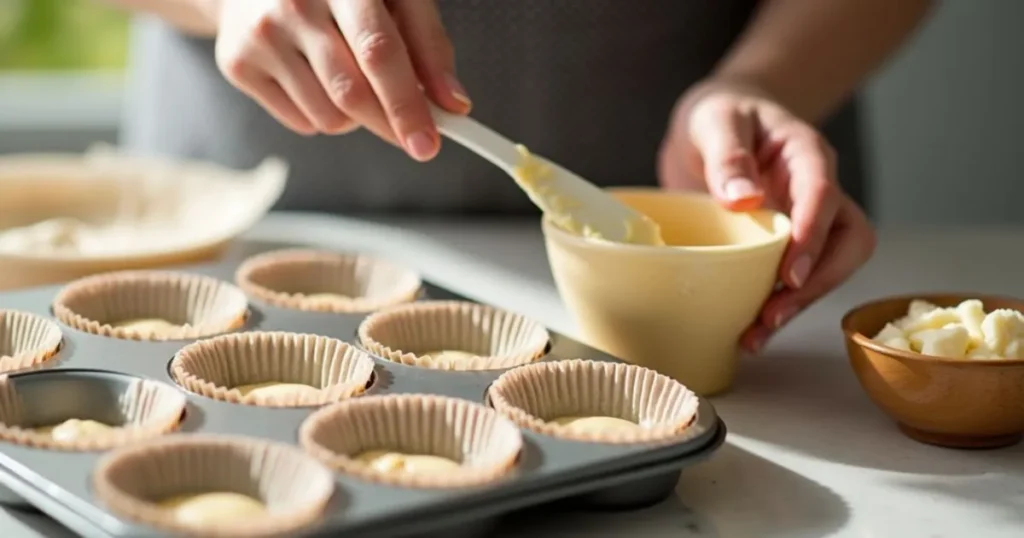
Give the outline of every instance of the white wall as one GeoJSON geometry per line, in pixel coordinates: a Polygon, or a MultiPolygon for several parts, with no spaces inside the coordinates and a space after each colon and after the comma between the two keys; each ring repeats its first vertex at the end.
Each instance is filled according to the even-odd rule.
{"type": "Polygon", "coordinates": [[[962,0],[945,2],[927,26],[870,86],[866,105],[870,149],[874,155],[873,192],[875,215],[880,223],[905,225],[1024,224],[1024,81],[1024,0],[962,0]]]}

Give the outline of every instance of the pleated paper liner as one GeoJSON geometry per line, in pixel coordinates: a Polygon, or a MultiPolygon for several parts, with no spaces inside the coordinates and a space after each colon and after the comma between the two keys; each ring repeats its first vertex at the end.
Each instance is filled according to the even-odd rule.
{"type": "Polygon", "coordinates": [[[461,301],[425,301],[388,308],[370,316],[358,328],[360,343],[371,353],[391,361],[409,365],[442,370],[479,370],[502,369],[533,362],[545,354],[549,340],[549,334],[543,326],[522,315],[485,305],[461,301]],[[438,354],[442,351],[464,352],[467,356],[452,357],[438,354]]]}
{"type": "Polygon", "coordinates": [[[350,400],[318,410],[304,421],[299,432],[300,442],[309,453],[332,468],[368,481],[409,488],[452,488],[479,485],[496,481],[507,475],[515,466],[523,444],[521,434],[514,424],[485,406],[461,399],[432,395],[405,394],[399,395],[371,396],[350,400]],[[377,450],[392,451],[406,455],[424,455],[445,458],[460,464],[457,470],[447,469],[441,472],[380,471],[357,459],[363,453],[377,450]]]}
{"type": "Polygon", "coordinates": [[[201,338],[238,329],[245,324],[248,314],[248,304],[244,293],[234,285],[206,276],[164,271],[122,271],[91,276],[70,283],[58,294],[52,310],[58,319],[73,328],[93,334],[122,339],[162,341],[201,338]],[[135,329],[120,325],[136,320],[163,320],[170,326],[150,329],[135,329]]]}
{"type": "Polygon", "coordinates": [[[513,369],[501,375],[491,386],[488,392],[489,403],[499,412],[521,427],[546,435],[579,441],[605,443],[646,443],[669,442],[683,434],[696,418],[699,401],[696,395],[678,381],[647,368],[627,364],[573,359],[532,364],[513,369]],[[610,432],[590,432],[551,422],[562,417],[610,417],[626,420],[641,426],[637,430],[610,432]]]}
{"type": "Polygon", "coordinates": [[[193,393],[228,402],[273,407],[317,406],[339,401],[363,393],[372,378],[375,364],[370,356],[356,347],[337,339],[317,335],[280,332],[243,332],[219,336],[187,345],[174,356],[170,369],[175,381],[193,393]],[[267,382],[303,384],[320,390],[315,394],[293,393],[278,397],[256,393],[243,394],[236,387],[267,382]]]}
{"type": "Polygon", "coordinates": [[[249,295],[273,306],[297,310],[342,313],[362,313],[375,311],[393,305],[415,301],[423,284],[418,273],[385,260],[362,254],[347,254],[316,250],[286,249],[257,255],[245,261],[236,272],[236,282],[249,295]]]}
{"type": "Polygon", "coordinates": [[[93,476],[94,494],[114,513],[127,519],[168,531],[192,536],[245,537],[293,536],[320,519],[334,491],[334,477],[330,470],[297,448],[284,444],[233,436],[205,435],[177,435],[117,450],[101,459],[93,476]],[[197,521],[184,517],[160,503],[184,495],[225,492],[244,495],[256,500],[264,507],[265,513],[225,519],[225,510],[220,510],[208,516],[209,520],[197,521]]]}
{"type": "Polygon", "coordinates": [[[0,310],[0,373],[7,373],[37,366],[54,357],[58,350],[62,341],[62,334],[58,325],[46,318],[29,313],[11,310],[0,310]]]}
{"type": "MultiPolygon", "coordinates": [[[[19,391],[18,387],[21,377],[15,379],[3,374],[0,378],[0,441],[46,449],[69,451],[101,451],[161,436],[177,430],[186,407],[186,397],[181,391],[170,385],[150,380],[136,379],[126,384],[115,387],[83,379],[81,383],[88,387],[82,395],[91,401],[81,402],[79,415],[53,417],[52,398],[58,397],[44,388],[34,387],[30,390],[19,391]],[[56,439],[49,433],[36,429],[56,426],[69,419],[92,420],[111,426],[111,430],[74,439],[56,439]],[[89,394],[88,390],[96,390],[95,394],[89,394]]],[[[74,376],[74,372],[47,371],[27,375],[32,376],[74,376]]],[[[55,385],[53,390],[65,390],[66,385],[55,385]]]]}

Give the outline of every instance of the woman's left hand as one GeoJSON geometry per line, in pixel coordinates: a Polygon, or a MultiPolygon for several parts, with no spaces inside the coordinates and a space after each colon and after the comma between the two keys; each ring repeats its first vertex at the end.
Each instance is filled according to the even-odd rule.
{"type": "Polygon", "coordinates": [[[662,186],[672,189],[705,189],[730,210],[745,210],[766,207],[787,213],[792,221],[792,238],[780,266],[780,280],[785,285],[766,301],[758,318],[741,339],[742,346],[752,352],[761,349],[772,334],[804,309],[842,283],[870,258],[875,245],[875,235],[866,215],[843,191],[836,178],[836,158],[834,150],[816,129],[787,110],[762,90],[748,85],[710,81],[695,87],[683,96],[676,108],[659,155],[659,174],[662,186]]]}

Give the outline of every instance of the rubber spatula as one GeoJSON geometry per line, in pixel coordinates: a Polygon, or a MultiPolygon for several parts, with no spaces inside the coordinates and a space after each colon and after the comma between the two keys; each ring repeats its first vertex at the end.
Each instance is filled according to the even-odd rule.
{"type": "Polygon", "coordinates": [[[433,117],[440,133],[476,153],[512,176],[533,202],[548,218],[567,231],[606,241],[638,244],[663,245],[659,227],[649,218],[621,202],[598,187],[555,163],[536,155],[529,154],[523,146],[515,144],[497,132],[469,117],[451,114],[431,104],[433,117]]]}

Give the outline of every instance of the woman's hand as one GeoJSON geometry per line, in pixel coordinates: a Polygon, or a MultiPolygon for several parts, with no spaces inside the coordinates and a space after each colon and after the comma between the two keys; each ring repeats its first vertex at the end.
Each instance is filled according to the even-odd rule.
{"type": "Polygon", "coordinates": [[[440,139],[427,105],[428,97],[441,107],[455,113],[467,113],[471,104],[454,73],[454,53],[433,0],[221,0],[216,48],[217,63],[227,80],[259,103],[282,124],[303,135],[346,133],[362,126],[421,161],[432,159],[439,149],[440,139]]]}
{"type": "Polygon", "coordinates": [[[874,249],[875,235],[865,214],[842,190],[836,179],[836,158],[834,150],[815,128],[792,114],[759,89],[747,85],[710,81],[691,90],[680,100],[659,154],[659,174],[663,187],[683,189],[705,189],[729,209],[742,210],[769,207],[789,214],[792,222],[792,239],[781,263],[779,275],[784,287],[773,294],[766,302],[758,319],[742,337],[741,343],[747,350],[758,351],[773,333],[815,301],[841,284],[869,259],[874,249]]]}

